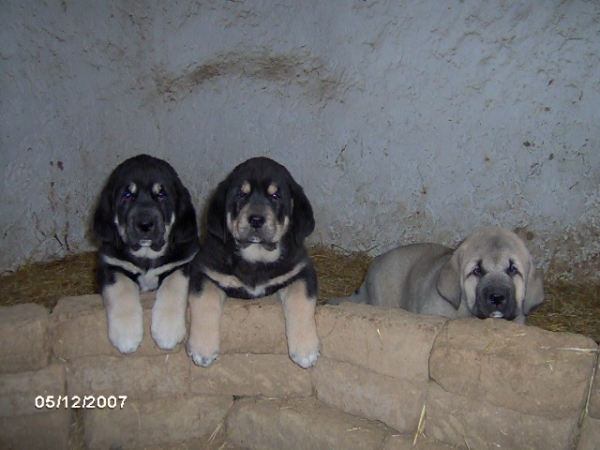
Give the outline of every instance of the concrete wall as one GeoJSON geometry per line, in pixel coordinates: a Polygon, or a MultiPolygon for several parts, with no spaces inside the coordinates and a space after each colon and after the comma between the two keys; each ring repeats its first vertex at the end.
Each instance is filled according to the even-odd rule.
{"type": "Polygon", "coordinates": [[[512,2],[410,0],[403,2],[372,1],[330,2],[307,1],[163,2],[144,0],[93,2],[29,1],[0,3],[0,92],[0,164],[2,172],[0,222],[0,269],[12,268],[30,258],[39,259],[92,248],[88,235],[90,212],[106,175],[123,159],[143,151],[169,160],[180,173],[201,208],[214,185],[239,162],[253,155],[268,155],[286,164],[305,188],[316,212],[317,228],[312,240],[379,254],[399,242],[431,240],[453,244],[481,225],[499,225],[519,230],[544,268],[565,271],[572,262],[588,269],[598,262],[600,207],[600,43],[600,4],[583,0],[512,2]]]}

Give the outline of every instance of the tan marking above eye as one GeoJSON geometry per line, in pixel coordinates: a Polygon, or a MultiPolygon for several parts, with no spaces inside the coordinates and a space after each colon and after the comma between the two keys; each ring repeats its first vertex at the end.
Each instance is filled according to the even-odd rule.
{"type": "Polygon", "coordinates": [[[241,191],[245,194],[249,194],[251,191],[251,186],[249,182],[247,181],[246,181],[242,184],[241,189],[241,191]]]}
{"type": "Polygon", "coordinates": [[[272,184],[268,187],[267,191],[269,195],[272,195],[278,192],[279,188],[276,184],[272,184]]]}
{"type": "Polygon", "coordinates": [[[157,195],[163,190],[162,185],[159,183],[154,183],[152,187],[152,192],[157,195]]]}
{"type": "Polygon", "coordinates": [[[135,194],[137,190],[137,186],[133,181],[128,187],[129,192],[133,194],[135,194]]]}

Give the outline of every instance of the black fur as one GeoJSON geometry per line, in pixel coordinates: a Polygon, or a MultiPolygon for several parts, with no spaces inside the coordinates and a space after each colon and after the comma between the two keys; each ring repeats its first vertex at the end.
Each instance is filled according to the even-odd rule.
{"type": "Polygon", "coordinates": [[[185,275],[189,275],[189,261],[199,249],[198,231],[195,211],[188,191],[182,183],[176,171],[166,161],[147,155],[138,155],[123,162],[111,173],[102,191],[94,214],[93,227],[94,233],[101,241],[97,274],[97,279],[100,290],[115,282],[115,273],[119,271],[138,283],[140,276],[152,269],[159,273],[157,288],[164,278],[175,270],[182,269],[185,275]],[[151,231],[156,238],[151,247],[153,251],[164,250],[163,256],[151,257],[133,255],[141,249],[139,244],[123,238],[119,233],[115,220],[118,215],[122,226],[127,228],[131,225],[137,225],[146,218],[153,224],[151,231]],[[174,219],[168,237],[168,241],[163,243],[160,238],[174,213],[174,219]],[[161,186],[160,197],[152,188],[157,184],[161,186]],[[129,189],[133,184],[136,188],[133,196],[129,189]],[[119,264],[114,264],[106,261],[107,257],[119,264]],[[161,271],[169,265],[173,265],[169,270],[161,271]],[[123,266],[137,268],[135,272],[123,266]]]}
{"type": "Polygon", "coordinates": [[[206,271],[212,271],[222,275],[233,275],[246,286],[251,288],[269,283],[273,278],[284,276],[302,263],[302,269],[292,277],[286,279],[284,283],[271,286],[263,293],[256,295],[243,288],[229,288],[221,285],[217,279],[212,280],[224,290],[229,297],[248,299],[269,295],[298,280],[302,280],[306,283],[307,297],[316,298],[317,292],[317,274],[303,244],[304,239],[311,234],[315,226],[312,207],[303,190],[284,166],[266,157],[251,158],[239,165],[219,184],[210,201],[207,213],[207,235],[202,249],[197,255],[193,262],[190,284],[190,292],[197,295],[201,294],[204,281],[209,278],[206,271]],[[228,212],[234,218],[242,206],[242,201],[239,197],[240,190],[245,181],[251,186],[253,194],[251,201],[259,202],[272,210],[280,224],[287,218],[289,222],[288,230],[277,244],[280,252],[279,258],[272,262],[250,262],[241,257],[240,250],[244,243],[237,242],[228,228],[226,219],[228,212]],[[277,185],[279,198],[274,202],[267,194],[267,187],[273,184],[277,185]]]}

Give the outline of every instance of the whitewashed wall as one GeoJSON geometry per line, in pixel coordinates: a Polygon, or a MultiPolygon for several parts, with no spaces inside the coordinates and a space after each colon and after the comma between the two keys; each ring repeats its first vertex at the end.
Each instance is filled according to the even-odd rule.
{"type": "Polygon", "coordinates": [[[142,151],[170,160],[202,208],[211,188],[238,163],[251,156],[267,155],[287,165],[307,192],[316,212],[317,228],[311,240],[378,254],[398,243],[431,240],[452,245],[481,225],[500,225],[520,231],[544,268],[565,271],[572,263],[597,275],[600,245],[600,2],[578,0],[496,1],[451,0],[367,1],[320,1],[264,0],[159,2],[147,0],[84,2],[26,0],[0,2],[0,168],[2,172],[0,222],[0,270],[12,269],[30,258],[41,259],[94,248],[88,232],[90,217],[100,187],[115,164],[142,151]]]}

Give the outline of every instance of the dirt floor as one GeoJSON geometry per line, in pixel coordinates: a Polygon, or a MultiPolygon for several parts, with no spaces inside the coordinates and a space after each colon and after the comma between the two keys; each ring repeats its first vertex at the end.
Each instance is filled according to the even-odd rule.
{"type": "MultiPolygon", "coordinates": [[[[71,256],[61,260],[47,263],[28,263],[12,273],[7,273],[0,277],[0,306],[32,302],[42,304],[51,309],[61,297],[97,293],[95,278],[96,255],[93,251],[71,256]]],[[[600,342],[600,285],[590,281],[545,281],[546,302],[529,316],[528,323],[550,331],[579,333],[593,338],[596,342],[600,342]]],[[[321,246],[316,246],[308,249],[315,263],[319,278],[319,299],[322,303],[329,298],[349,295],[361,284],[372,258],[365,253],[347,253],[338,249],[321,246]]]]}

